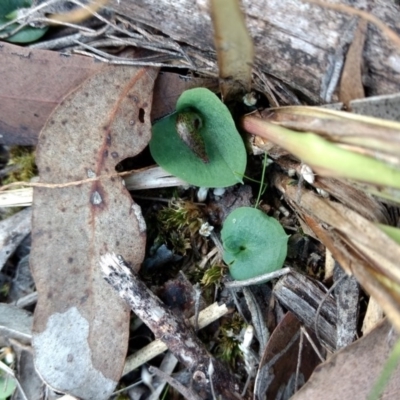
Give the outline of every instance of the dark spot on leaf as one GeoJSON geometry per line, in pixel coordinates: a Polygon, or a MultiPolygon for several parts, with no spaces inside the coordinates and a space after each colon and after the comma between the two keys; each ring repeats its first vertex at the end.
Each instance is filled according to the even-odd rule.
{"type": "Polygon", "coordinates": [[[84,96],[88,97],[90,95],[88,94],[90,93],[86,92],[85,91],[84,96]]]}
{"type": "Polygon", "coordinates": [[[47,294],[47,298],[50,299],[52,299],[53,296],[53,292],[51,291],[50,290],[47,294]]]}
{"type": "Polygon", "coordinates": [[[51,171],[50,167],[46,166],[45,170],[47,171],[45,172],[50,172],[51,171]]]}
{"type": "Polygon", "coordinates": [[[117,247],[121,244],[120,243],[119,241],[116,241],[116,245],[117,247]]]}
{"type": "Polygon", "coordinates": [[[148,103],[146,102],[143,103],[143,108],[147,108],[148,107],[148,103]]]}
{"type": "Polygon", "coordinates": [[[54,125],[55,121],[53,119],[49,121],[50,125],[54,125]]]}
{"type": "Polygon", "coordinates": [[[72,362],[74,358],[72,354],[68,354],[67,357],[67,362],[72,362]]]}
{"type": "Polygon", "coordinates": [[[35,113],[34,114],[35,117],[39,117],[39,114],[35,113]]]}
{"type": "Polygon", "coordinates": [[[68,257],[68,263],[72,264],[71,263],[73,262],[73,258],[72,257],[68,257]]]}
{"type": "Polygon", "coordinates": [[[112,152],[111,155],[113,158],[117,158],[119,154],[117,153],[119,152],[112,152]]]}
{"type": "Polygon", "coordinates": [[[144,123],[145,111],[143,108],[140,108],[139,111],[139,121],[142,123],[144,123]]]}
{"type": "Polygon", "coordinates": [[[137,96],[132,94],[128,96],[129,98],[130,99],[134,101],[136,103],[138,103],[139,100],[137,96]]]}
{"type": "Polygon", "coordinates": [[[108,146],[110,146],[112,142],[112,138],[110,134],[108,135],[107,136],[106,142],[108,146]]]}
{"type": "Polygon", "coordinates": [[[64,126],[67,124],[68,120],[65,119],[61,121],[61,124],[64,126]]]}
{"type": "Polygon", "coordinates": [[[85,303],[87,301],[88,297],[88,295],[84,295],[86,296],[82,296],[80,299],[80,303],[81,305],[85,303]]]}
{"type": "Polygon", "coordinates": [[[63,206],[60,210],[61,212],[65,212],[66,210],[65,206],[64,208],[63,206]]]}
{"type": "Polygon", "coordinates": [[[103,153],[103,157],[106,158],[108,157],[108,150],[105,150],[103,153]]]}

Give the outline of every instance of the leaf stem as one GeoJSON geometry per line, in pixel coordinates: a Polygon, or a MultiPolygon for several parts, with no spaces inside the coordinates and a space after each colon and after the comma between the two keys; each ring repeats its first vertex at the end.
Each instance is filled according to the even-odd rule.
{"type": "Polygon", "coordinates": [[[258,194],[255,206],[255,208],[258,208],[261,196],[265,192],[266,188],[264,185],[265,174],[267,162],[267,154],[265,153],[264,152],[263,165],[260,188],[258,194]]]}

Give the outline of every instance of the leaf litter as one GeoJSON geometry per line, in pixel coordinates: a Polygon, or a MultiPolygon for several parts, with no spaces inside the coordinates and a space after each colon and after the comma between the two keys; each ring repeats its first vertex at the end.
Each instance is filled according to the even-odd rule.
{"type": "MultiPolygon", "coordinates": [[[[174,243],[184,243],[180,257],[184,256],[177,266],[175,263],[162,266],[161,269],[141,272],[142,279],[155,288],[169,277],[173,276],[178,269],[184,270],[195,281],[204,276],[204,271],[197,267],[207,256],[214,274],[217,271],[221,272],[208,277],[207,281],[210,286],[204,287],[202,295],[210,303],[214,290],[218,290],[221,299],[235,300],[237,309],[243,314],[239,323],[231,323],[228,330],[227,322],[233,318],[225,317],[213,333],[217,340],[220,351],[222,349],[224,355],[231,354],[231,357],[228,357],[229,364],[233,362],[234,370],[239,371],[244,379],[246,359],[242,361],[240,357],[232,357],[241,340],[245,325],[242,320],[253,321],[254,324],[257,319],[267,321],[271,336],[265,349],[259,348],[258,353],[261,355],[258,373],[264,385],[261,389],[256,383],[261,381],[256,379],[255,396],[262,396],[262,393],[268,392],[269,396],[280,396],[279,398],[287,398],[306,380],[314,366],[308,356],[295,356],[305,352],[305,343],[319,343],[319,328],[315,329],[322,318],[331,323],[330,314],[325,303],[329,304],[329,307],[335,309],[331,294],[326,288],[332,285],[332,281],[324,281],[324,285],[314,281],[320,277],[324,260],[324,247],[320,244],[321,241],[329,249],[341,266],[353,272],[370,293],[373,293],[382,303],[382,294],[387,286],[385,279],[388,276],[397,281],[397,270],[395,266],[395,256],[398,247],[393,247],[393,243],[387,240],[370,221],[392,223],[396,219],[395,208],[382,207],[383,205],[362,197],[366,193],[358,187],[354,187],[342,179],[317,176],[315,182],[311,184],[315,187],[321,186],[328,190],[328,193],[340,194],[340,200],[346,204],[342,205],[332,198],[325,199],[317,198],[311,186],[297,182],[280,175],[281,171],[276,169],[277,164],[284,171],[293,176],[293,171],[301,170],[298,160],[278,157],[275,159],[275,166],[269,168],[269,184],[272,192],[277,189],[281,191],[283,198],[280,198],[270,192],[262,198],[261,210],[278,218],[289,234],[294,231],[301,232],[301,227],[311,236],[306,240],[303,238],[297,244],[294,258],[288,258],[291,266],[303,272],[300,285],[296,280],[281,278],[280,281],[282,290],[298,295],[302,299],[306,299],[311,309],[311,322],[302,321],[310,331],[315,331],[316,337],[307,331],[300,331],[298,319],[291,317],[291,314],[284,314],[285,309],[290,309],[289,304],[286,307],[283,300],[261,300],[260,294],[256,292],[245,295],[246,303],[240,293],[233,294],[223,288],[224,267],[217,253],[209,256],[213,252],[213,247],[218,245],[218,236],[211,235],[210,239],[199,238],[189,227],[198,226],[199,221],[195,219],[216,221],[215,226],[221,223],[221,216],[218,214],[218,205],[221,200],[229,204],[226,206],[225,215],[234,208],[235,198],[231,202],[226,202],[229,191],[221,198],[210,193],[205,205],[199,205],[191,201],[196,196],[193,189],[175,192],[198,208],[196,213],[182,214],[187,216],[180,221],[187,228],[182,235],[178,228],[169,239],[169,246],[174,251],[174,243]],[[362,217],[357,213],[358,209],[355,199],[363,202],[362,217]],[[382,272],[378,255],[382,255],[385,261],[382,272]],[[370,249],[370,238],[379,240],[370,249]],[[276,336],[282,343],[276,348],[274,342],[276,336]],[[389,246],[393,251],[384,254],[384,249],[389,246]],[[290,328],[284,327],[286,321],[291,319],[290,328]],[[287,370],[287,377],[281,377],[283,370],[287,370]],[[309,366],[309,372],[303,372],[302,368],[309,366]],[[264,367],[274,365],[276,371],[264,367]],[[254,307],[254,305],[264,305],[267,307],[254,307]],[[298,358],[301,366],[298,370],[298,358]],[[336,188],[341,185],[341,192],[336,188]],[[311,288],[305,292],[304,287],[311,288]],[[296,168],[288,168],[288,164],[296,168]],[[295,214],[287,210],[293,209],[295,214]],[[370,269],[371,263],[375,270],[370,269]]],[[[85,310],[85,303],[90,302],[94,293],[85,293],[85,287],[95,290],[97,284],[103,293],[99,301],[94,303],[95,312],[102,310],[105,304],[112,308],[113,298],[116,299],[114,292],[94,275],[86,275],[84,271],[96,272],[87,256],[96,257],[86,249],[82,240],[78,241],[73,255],[64,253],[73,250],[64,244],[72,242],[70,238],[79,236],[76,228],[78,226],[90,226],[86,221],[93,222],[97,219],[89,217],[80,218],[78,212],[68,220],[59,216],[62,232],[56,232],[58,215],[66,213],[58,206],[57,213],[52,214],[49,212],[49,204],[59,204],[60,198],[68,208],[76,210],[85,208],[89,201],[90,207],[100,205],[104,199],[112,199],[112,195],[102,196],[101,189],[109,189],[107,179],[101,179],[98,183],[89,183],[82,182],[79,188],[71,188],[69,196],[64,194],[68,188],[34,189],[39,194],[38,204],[43,208],[40,220],[47,223],[34,240],[43,240],[49,246],[44,237],[47,234],[59,239],[61,251],[50,256],[51,263],[47,271],[41,271],[43,282],[35,281],[40,293],[55,298],[54,304],[43,304],[40,296],[35,317],[34,335],[40,335],[40,330],[46,326],[52,326],[55,332],[63,331],[57,342],[68,342],[71,338],[64,332],[71,321],[73,327],[75,323],[75,332],[80,332],[73,343],[78,351],[85,356],[81,358],[84,362],[88,349],[93,352],[89,365],[91,365],[85,373],[96,372],[89,378],[85,387],[79,390],[89,390],[90,382],[98,378],[97,370],[107,377],[106,367],[103,368],[99,354],[96,359],[96,340],[104,351],[104,343],[115,351],[110,357],[111,351],[100,355],[106,364],[104,354],[113,361],[112,369],[121,371],[122,360],[124,360],[123,342],[115,354],[116,336],[118,335],[127,343],[127,336],[121,334],[121,326],[128,321],[125,308],[125,319],[121,317],[117,328],[113,325],[104,334],[92,312],[93,307],[89,311],[85,310]],[[61,265],[58,260],[66,259],[65,256],[78,259],[81,251],[86,251],[82,268],[78,272],[74,269],[72,278],[63,273],[71,270],[73,266],[61,265]],[[85,293],[85,295],[80,297],[76,308],[79,311],[68,314],[71,304],[74,304],[73,293],[85,293]],[[81,346],[82,332],[93,332],[92,335],[88,334],[89,347],[81,346]],[[65,315],[64,320],[56,320],[57,324],[46,322],[51,319],[50,315],[65,315]],[[93,320],[97,330],[92,330],[90,323],[88,327],[80,316],[85,315],[91,323],[93,320]],[[84,285],[75,277],[85,276],[84,285]],[[84,198],[86,203],[83,200],[74,206],[76,199],[84,198]],[[40,202],[40,194],[47,197],[40,202]],[[50,306],[56,309],[45,310],[50,306]],[[100,195],[90,196],[97,192],[100,195]],[[96,279],[90,282],[91,276],[96,279]]],[[[50,160],[42,162],[49,168],[49,183],[61,184],[72,180],[85,181],[89,169],[99,175],[102,172],[114,171],[115,163],[102,165],[104,154],[102,145],[97,153],[103,155],[95,158],[94,164],[87,166],[83,174],[82,171],[75,172],[81,161],[86,163],[89,158],[87,154],[78,154],[78,162],[73,153],[80,149],[86,138],[80,137],[80,141],[71,134],[72,142],[65,147],[68,149],[62,160],[69,159],[67,171],[64,170],[63,163],[57,158],[54,150],[50,151],[50,160]],[[53,179],[50,173],[57,172],[57,179],[53,179]],[[60,165],[59,171],[54,171],[60,165]]],[[[314,389],[316,384],[321,393],[315,396],[325,398],[327,392],[336,398],[339,390],[336,379],[352,385],[352,397],[362,394],[364,399],[381,370],[383,362],[378,363],[380,368],[377,368],[368,377],[369,386],[355,379],[349,379],[349,373],[335,378],[342,365],[351,366],[347,359],[352,356],[352,346],[344,348],[337,356],[344,354],[343,365],[333,358],[333,363],[328,365],[329,376],[321,378],[318,384],[319,371],[324,371],[326,367],[322,366],[317,369],[314,375],[317,377],[311,377],[310,386],[314,389]],[[332,386],[326,386],[332,376],[332,386]]],[[[151,246],[157,251],[158,241],[161,239],[149,216],[154,210],[169,208],[163,205],[163,202],[151,200],[151,197],[170,198],[171,192],[138,192],[137,198],[145,197],[140,203],[149,226],[148,237],[151,246]]],[[[126,248],[129,239],[124,237],[121,252],[129,263],[139,265],[141,261],[137,253],[144,254],[144,248],[133,248],[134,257],[128,257],[132,248],[126,248]]],[[[385,309],[392,321],[396,319],[395,287],[390,293],[393,298],[387,297],[383,299],[389,307],[385,309]]],[[[354,351],[356,361],[362,358],[362,354],[367,354],[364,371],[370,368],[371,360],[377,355],[370,350],[373,347],[370,344],[361,353],[354,351]]],[[[118,195],[113,196],[118,209],[123,208],[121,198],[123,193],[119,178],[111,178],[112,184],[119,187],[118,195]]],[[[384,332],[379,327],[372,332],[379,336],[375,337],[373,343],[380,338],[383,343],[391,335],[390,330],[384,332]]],[[[92,248],[105,249],[107,242],[101,242],[101,235],[94,235],[92,248]]],[[[126,214],[121,217],[120,226],[124,228],[116,229],[117,234],[123,236],[127,232],[126,214]]],[[[32,261],[35,270],[49,255],[43,250],[43,254],[36,254],[37,260],[32,261]]],[[[107,237],[113,237],[110,229],[117,217],[105,218],[104,224],[110,232],[107,232],[107,237]]],[[[249,168],[253,172],[260,168],[260,163],[256,156],[251,159],[249,168]]],[[[60,132],[52,146],[57,149],[59,143],[68,142],[67,138],[60,138],[60,132]]],[[[74,365],[76,360],[73,353],[64,353],[68,362],[74,365]]],[[[389,396],[396,398],[397,387],[387,386],[389,396]]],[[[106,211],[92,207],[98,212],[94,214],[99,221],[101,221],[100,215],[106,211]]],[[[56,351],[47,350],[50,362],[56,351]]],[[[266,292],[271,289],[268,284],[259,287],[266,292]]],[[[305,385],[306,398],[313,398],[305,385]]],[[[384,361],[387,352],[381,351],[379,354],[384,361]]],[[[254,339],[251,346],[257,351],[257,342],[254,339]]],[[[301,319],[301,309],[297,311],[297,318],[301,319]]],[[[114,384],[121,373],[116,372],[114,384]]],[[[336,340],[331,340],[331,346],[335,347],[336,340]]],[[[58,131],[63,132],[65,124],[59,121],[63,128],[58,131]]],[[[38,159],[39,168],[41,168],[41,156],[38,159]]],[[[85,132],[91,132],[93,129],[85,128],[85,132]]],[[[41,179],[46,179],[46,175],[41,173],[41,179]]],[[[257,185],[252,186],[254,192],[258,188],[257,185]]],[[[360,373],[360,369],[356,370],[357,378],[360,373]]],[[[311,351],[314,357],[316,353],[315,349],[311,351]]],[[[95,395],[101,398],[99,390],[95,395]]],[[[93,118],[86,119],[93,123],[93,118]]],[[[116,242],[111,242],[115,249],[116,242]]],[[[85,391],[83,396],[89,398],[85,391]]],[[[101,99],[100,94],[94,97],[101,99]]],[[[32,255],[35,257],[35,246],[32,255]]],[[[106,321],[112,324],[111,318],[106,321]]],[[[261,176],[251,176],[257,179],[261,176]]],[[[302,391],[294,396],[300,396],[302,391]]],[[[92,228],[90,233],[96,232],[92,228]]],[[[88,107],[86,102],[81,103],[88,107]]]]}

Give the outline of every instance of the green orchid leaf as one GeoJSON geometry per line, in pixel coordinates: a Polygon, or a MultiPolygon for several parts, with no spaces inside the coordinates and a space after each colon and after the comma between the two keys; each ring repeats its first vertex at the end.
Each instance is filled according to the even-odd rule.
{"type": "Polygon", "coordinates": [[[242,181],[246,165],[246,151],[242,139],[237,131],[230,112],[214,93],[204,88],[196,88],[184,92],[178,100],[175,113],[157,122],[153,127],[153,136],[150,142],[150,150],[154,159],[163,169],[193,185],[203,187],[224,187],[231,186],[242,181]]]}
{"type": "Polygon", "coordinates": [[[7,16],[14,11],[21,8],[27,8],[31,6],[31,0],[1,0],[0,3],[0,18],[3,18],[7,16]]]}
{"type": "Polygon", "coordinates": [[[242,207],[233,211],[224,222],[221,234],[223,243],[224,251],[223,259],[228,264],[232,277],[236,280],[244,280],[256,277],[282,268],[287,252],[287,246],[288,236],[280,224],[276,219],[269,217],[261,211],[250,207],[242,207]]]}
{"type": "Polygon", "coordinates": [[[14,393],[16,386],[15,380],[10,377],[7,378],[5,375],[0,375],[0,400],[5,400],[14,393]]]}
{"type": "MultiPolygon", "coordinates": [[[[41,28],[36,28],[27,26],[15,34],[3,40],[13,43],[30,43],[35,41],[41,38],[47,31],[49,27],[41,28]]],[[[4,33],[9,32],[15,29],[19,24],[13,24],[9,26],[4,30],[1,30],[2,25],[8,22],[6,19],[0,18],[0,29],[0,33],[4,33]]]]}
{"type": "MultiPolygon", "coordinates": [[[[0,34],[11,32],[18,27],[17,23],[13,24],[2,30],[2,25],[6,24],[16,17],[16,11],[21,8],[27,8],[31,6],[31,0],[0,0],[0,34]]],[[[27,26],[15,34],[3,40],[14,43],[28,43],[33,42],[37,40],[43,36],[47,31],[49,27],[41,28],[36,28],[29,26],[27,26]]]]}

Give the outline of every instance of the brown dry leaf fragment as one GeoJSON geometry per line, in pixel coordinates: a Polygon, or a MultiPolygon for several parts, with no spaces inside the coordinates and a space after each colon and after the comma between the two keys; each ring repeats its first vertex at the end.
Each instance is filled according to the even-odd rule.
{"type": "MultiPolygon", "coordinates": [[[[282,394],[284,387],[291,385],[293,391],[294,387],[300,340],[300,330],[301,322],[290,312],[288,312],[273,332],[264,351],[260,364],[256,379],[254,393],[254,400],[264,399],[266,394],[268,399],[280,398],[278,394],[282,394]]],[[[307,381],[315,367],[320,363],[319,359],[307,339],[303,339],[299,375],[298,386],[302,385],[307,381]]],[[[287,394],[291,394],[289,389],[285,389],[287,394]]]]}
{"type": "MultiPolygon", "coordinates": [[[[315,371],[306,385],[292,397],[292,400],[321,399],[327,400],[348,399],[367,399],[370,392],[374,384],[381,373],[384,365],[398,336],[387,320],[386,320],[366,336],[335,354],[326,362],[319,366],[315,371]]],[[[398,399],[400,388],[400,366],[398,366],[393,374],[380,398],[385,399],[398,399]]]]}
{"type": "MultiPolygon", "coordinates": [[[[95,61],[91,58],[77,55],[63,56],[56,52],[31,48],[25,48],[3,42],[0,47],[0,75],[6,84],[0,85],[0,143],[10,145],[36,145],[39,134],[51,113],[67,94],[78,87],[81,83],[95,72],[103,68],[104,64],[95,61]]],[[[177,100],[184,90],[196,87],[206,87],[215,91],[218,87],[218,79],[210,78],[182,77],[175,73],[163,72],[157,79],[154,91],[154,102],[151,113],[151,120],[159,119],[175,110],[177,100]]]]}
{"type": "Polygon", "coordinates": [[[160,72],[157,78],[154,88],[152,109],[151,112],[151,117],[152,121],[159,119],[175,111],[176,107],[176,103],[180,95],[186,90],[198,87],[204,87],[216,92],[218,91],[218,80],[214,78],[199,77],[181,76],[176,73],[164,72],[160,72]]]}
{"type": "Polygon", "coordinates": [[[354,37],[353,41],[348,50],[340,82],[339,99],[346,107],[348,110],[350,101],[357,99],[364,98],[365,96],[362,80],[362,69],[363,51],[368,23],[364,19],[360,19],[354,37]]]}
{"type": "MultiPolygon", "coordinates": [[[[129,314],[127,306],[104,280],[98,267],[100,256],[108,252],[122,253],[137,271],[144,255],[146,227],[139,207],[134,203],[120,178],[111,178],[64,188],[34,188],[31,265],[39,296],[34,318],[33,339],[36,366],[41,376],[51,387],[84,399],[107,399],[115,387],[121,375],[127,350],[129,314]]],[[[64,183],[112,173],[116,165],[123,159],[137,155],[147,144],[151,136],[150,110],[153,86],[157,73],[157,69],[124,67],[107,67],[87,80],[64,100],[50,117],[40,135],[37,153],[37,162],[42,183],[64,183]]]]}
{"type": "Polygon", "coordinates": [[[0,100],[1,104],[0,111],[0,143],[5,144],[35,145],[40,131],[51,113],[56,106],[67,94],[95,72],[102,68],[101,64],[87,57],[74,55],[64,56],[56,52],[22,47],[2,42],[0,49],[0,74],[3,83],[0,87],[0,100]]]}

